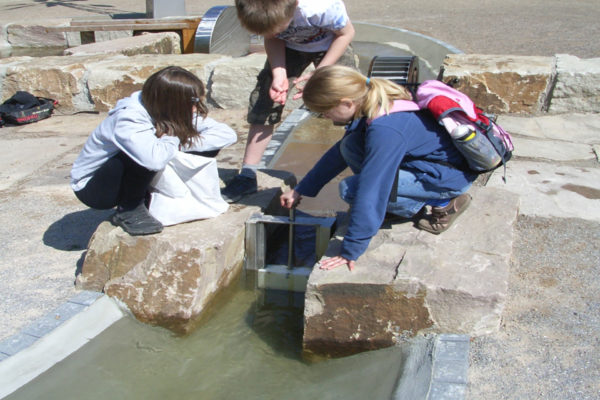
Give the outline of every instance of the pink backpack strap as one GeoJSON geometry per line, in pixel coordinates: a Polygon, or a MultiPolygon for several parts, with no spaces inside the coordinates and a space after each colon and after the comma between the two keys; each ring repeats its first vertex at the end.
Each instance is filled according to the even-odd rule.
{"type": "MultiPolygon", "coordinates": [[[[419,105],[412,101],[406,100],[395,100],[390,108],[389,113],[403,112],[412,111],[416,111],[420,110],[419,105]]],[[[385,115],[384,109],[381,109],[378,116],[372,119],[367,119],[367,123],[368,125],[375,119],[385,115]]]]}

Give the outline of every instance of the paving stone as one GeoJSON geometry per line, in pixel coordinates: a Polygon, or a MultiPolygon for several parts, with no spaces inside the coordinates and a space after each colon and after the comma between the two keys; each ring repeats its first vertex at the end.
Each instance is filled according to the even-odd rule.
{"type": "Polygon", "coordinates": [[[95,302],[99,298],[104,294],[99,292],[83,290],[76,295],[69,299],[70,303],[80,304],[85,306],[89,306],[95,302]]]}
{"type": "Polygon", "coordinates": [[[11,356],[28,347],[38,340],[38,338],[24,333],[18,333],[6,339],[0,343],[0,352],[6,355],[11,356]]]}
{"type": "Polygon", "coordinates": [[[461,400],[465,398],[466,392],[466,385],[442,382],[434,382],[431,387],[428,395],[427,400],[461,400]]]}
{"type": "Polygon", "coordinates": [[[600,208],[598,204],[600,197],[600,168],[576,167],[543,162],[514,160],[509,162],[506,175],[507,183],[502,182],[502,170],[495,170],[487,184],[487,187],[499,187],[519,195],[520,199],[519,213],[523,215],[546,217],[577,218],[595,221],[600,221],[600,208]]]}

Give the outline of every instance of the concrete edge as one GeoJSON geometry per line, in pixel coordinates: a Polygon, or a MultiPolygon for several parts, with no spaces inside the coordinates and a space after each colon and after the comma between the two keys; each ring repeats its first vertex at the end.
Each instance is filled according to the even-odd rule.
{"type": "Polygon", "coordinates": [[[311,113],[308,109],[302,108],[296,108],[282,121],[275,131],[262,157],[259,167],[262,169],[269,169],[273,167],[281,155],[283,149],[285,149],[285,144],[292,136],[291,134],[301,122],[309,117],[311,113]]]}
{"type": "Polygon", "coordinates": [[[418,399],[429,400],[464,400],[466,397],[470,336],[461,334],[439,334],[432,337],[427,335],[418,337],[410,340],[408,348],[403,354],[403,364],[402,373],[398,380],[390,400],[418,399]]]}
{"type": "MultiPolygon", "coordinates": [[[[76,296],[65,304],[69,307],[73,304],[82,306],[72,308],[75,312],[70,318],[56,327],[51,327],[50,331],[42,337],[36,337],[34,333],[35,329],[39,328],[39,334],[43,334],[46,318],[56,316],[56,312],[48,315],[25,329],[20,333],[0,343],[4,350],[1,354],[8,356],[0,364],[0,398],[4,398],[32,380],[86,344],[103,331],[124,316],[125,312],[120,308],[116,301],[107,296],[98,293],[98,297],[87,304],[83,302],[77,303],[81,295],[76,296]],[[14,352],[9,350],[10,355],[4,351],[13,346],[14,352]]],[[[84,292],[87,294],[96,292],[84,292]]],[[[64,304],[59,309],[64,308],[64,304]]]]}
{"type": "Polygon", "coordinates": [[[441,334],[436,337],[433,348],[431,380],[426,400],[463,400],[466,398],[469,361],[470,336],[459,334],[441,334]]]}

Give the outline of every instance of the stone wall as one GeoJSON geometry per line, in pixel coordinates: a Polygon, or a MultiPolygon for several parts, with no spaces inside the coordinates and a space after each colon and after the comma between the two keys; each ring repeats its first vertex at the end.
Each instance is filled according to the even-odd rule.
{"type": "MultiPolygon", "coordinates": [[[[4,101],[20,89],[38,95],[59,100],[59,109],[66,112],[89,111],[107,111],[121,98],[140,88],[147,77],[158,69],[171,65],[179,65],[196,73],[207,85],[210,106],[226,109],[247,107],[250,92],[256,83],[256,77],[267,57],[262,53],[236,58],[215,54],[163,54],[179,52],[172,34],[150,34],[145,37],[129,37],[68,49],[69,57],[17,57],[0,59],[0,100],[4,101]]],[[[471,96],[479,106],[492,113],[519,113],[523,114],[579,112],[600,112],[600,59],[582,60],[574,56],[536,57],[500,55],[452,54],[447,56],[443,64],[443,79],[471,96]]]]}
{"type": "Polygon", "coordinates": [[[574,56],[560,54],[554,57],[468,54],[453,54],[446,57],[443,64],[443,80],[467,94],[479,105],[487,111],[498,114],[507,113],[536,114],[544,112],[555,113],[578,112],[600,112],[600,58],[582,60],[574,56]]]}

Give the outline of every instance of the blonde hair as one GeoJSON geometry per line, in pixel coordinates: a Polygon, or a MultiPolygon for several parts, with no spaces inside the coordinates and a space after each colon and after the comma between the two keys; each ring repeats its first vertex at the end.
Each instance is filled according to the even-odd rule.
{"type": "Polygon", "coordinates": [[[381,110],[388,115],[391,104],[394,100],[411,100],[412,96],[407,89],[388,80],[380,78],[368,78],[352,68],[338,65],[333,65],[317,69],[308,81],[303,90],[303,100],[308,108],[316,112],[325,112],[339,105],[342,99],[349,99],[359,105],[355,118],[365,116],[372,119],[379,115],[381,110]]]}
{"type": "Polygon", "coordinates": [[[235,4],[237,11],[238,18],[242,26],[252,33],[260,35],[272,34],[274,29],[293,18],[297,5],[297,0],[235,0],[235,4]]]}

